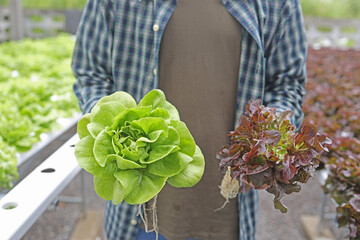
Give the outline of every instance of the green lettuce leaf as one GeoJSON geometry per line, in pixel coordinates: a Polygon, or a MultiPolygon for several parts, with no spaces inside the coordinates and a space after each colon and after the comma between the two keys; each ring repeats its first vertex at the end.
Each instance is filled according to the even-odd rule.
{"type": "Polygon", "coordinates": [[[196,148],[195,152],[193,156],[193,160],[186,166],[187,167],[174,176],[170,177],[167,181],[169,184],[175,187],[191,187],[198,183],[203,175],[205,166],[204,157],[200,149],[197,145],[196,148]]]}

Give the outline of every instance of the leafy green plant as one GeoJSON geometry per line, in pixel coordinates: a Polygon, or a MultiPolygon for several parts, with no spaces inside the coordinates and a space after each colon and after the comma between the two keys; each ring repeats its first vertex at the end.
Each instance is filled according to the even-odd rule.
{"type": "MultiPolygon", "coordinates": [[[[22,0],[22,4],[25,9],[29,9],[27,8],[34,9],[83,9],[86,3],[86,0],[64,0],[60,1],[50,0],[22,0]]],[[[7,6],[9,5],[10,0],[2,0],[1,2],[0,0],[0,5],[7,6]]]]}
{"type": "Polygon", "coordinates": [[[16,179],[18,176],[16,164],[16,153],[15,148],[8,145],[7,143],[3,141],[2,137],[0,135],[0,189],[3,188],[7,189],[12,187],[12,180],[16,179]]]}
{"type": "Polygon", "coordinates": [[[70,66],[71,57],[73,49],[74,42],[69,35],[64,34],[57,37],[38,40],[33,40],[27,39],[20,42],[14,42],[4,43],[0,45],[0,64],[4,70],[0,76],[0,88],[2,91],[0,97],[0,111],[1,115],[0,120],[0,136],[11,146],[16,147],[17,152],[25,152],[32,148],[33,144],[40,141],[40,134],[49,132],[59,127],[56,121],[60,117],[70,117],[75,111],[79,111],[76,98],[72,91],[72,86],[74,79],[70,66]]]}
{"type": "Polygon", "coordinates": [[[0,44],[0,87],[1,91],[0,98],[0,139],[1,137],[0,151],[5,155],[0,158],[0,175],[6,177],[0,177],[3,182],[1,185],[6,188],[11,186],[11,176],[17,177],[13,172],[16,167],[16,162],[17,158],[15,152],[21,153],[30,150],[36,142],[41,141],[41,134],[50,132],[61,127],[56,121],[62,117],[69,117],[73,116],[74,112],[79,112],[78,104],[72,88],[75,79],[72,73],[70,65],[74,44],[74,40],[69,34],[62,34],[56,37],[35,40],[27,39],[17,42],[8,42],[0,44]],[[6,170],[4,166],[11,171],[6,170]]]}
{"type": "MultiPolygon", "coordinates": [[[[327,145],[331,144],[331,140],[324,135],[318,133],[316,128],[312,125],[303,125],[299,132],[295,133],[295,127],[289,122],[292,115],[291,111],[276,112],[276,108],[271,108],[260,105],[261,99],[255,101],[251,101],[246,105],[245,114],[240,117],[238,126],[235,131],[230,133],[231,140],[230,145],[224,146],[217,156],[220,161],[220,169],[230,171],[231,179],[240,179],[239,191],[244,193],[248,192],[250,188],[259,189],[264,189],[275,196],[274,201],[274,207],[283,213],[288,211],[281,201],[284,195],[300,191],[301,187],[298,183],[306,183],[320,163],[319,155],[323,150],[327,151],[327,145]]],[[[225,190],[222,194],[227,198],[228,194],[225,190]]]]}
{"type": "Polygon", "coordinates": [[[356,18],[360,18],[360,4],[358,0],[344,0],[340,1],[336,0],[320,0],[316,1],[310,0],[301,0],[302,9],[305,16],[313,16],[321,18],[340,19],[356,18]]]}
{"type": "Polygon", "coordinates": [[[157,89],[151,91],[137,104],[129,94],[120,91],[104,97],[99,100],[90,113],[84,115],[78,124],[78,133],[81,139],[75,146],[75,156],[80,166],[88,172],[94,175],[94,187],[97,194],[106,200],[111,200],[115,204],[125,201],[130,204],[142,204],[157,195],[166,182],[175,187],[190,187],[194,185],[201,179],[204,169],[204,158],[200,149],[196,144],[185,124],[181,122],[176,108],[167,101],[163,92],[157,89]]]}

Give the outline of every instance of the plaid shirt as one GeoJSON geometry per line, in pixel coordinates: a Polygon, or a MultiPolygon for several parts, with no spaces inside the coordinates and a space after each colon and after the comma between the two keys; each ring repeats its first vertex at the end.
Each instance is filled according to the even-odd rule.
{"type": "MultiPolygon", "coordinates": [[[[158,78],[157,73],[160,42],[166,25],[172,13],[176,7],[177,0],[89,0],[86,6],[78,29],[77,40],[73,56],[72,68],[77,79],[74,85],[74,91],[79,100],[80,107],[84,113],[89,112],[96,102],[102,97],[119,90],[127,91],[138,101],[148,92],[158,86],[158,78]]],[[[238,86],[236,122],[244,110],[245,104],[251,99],[262,98],[264,105],[277,107],[278,110],[290,109],[294,111],[292,122],[298,127],[303,119],[302,106],[302,98],[305,93],[304,86],[306,79],[306,54],[307,48],[303,18],[300,5],[300,0],[221,0],[226,8],[238,21],[243,27],[242,48],[238,86]]],[[[117,239],[130,240],[135,239],[140,225],[140,219],[136,215],[139,207],[122,203],[116,206],[108,201],[106,209],[105,229],[109,240],[117,239]]],[[[251,191],[247,194],[238,194],[239,206],[240,240],[255,239],[256,216],[258,205],[258,196],[256,191],[251,191]]]]}

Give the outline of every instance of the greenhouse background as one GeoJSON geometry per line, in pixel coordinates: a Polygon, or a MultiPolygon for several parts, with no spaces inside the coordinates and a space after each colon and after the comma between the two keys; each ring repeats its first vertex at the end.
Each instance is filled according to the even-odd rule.
{"type": "MultiPolygon", "coordinates": [[[[7,213],[18,208],[15,200],[3,204],[11,188],[30,176],[40,167],[41,173],[50,174],[62,171],[46,165],[47,161],[62,161],[69,147],[75,142],[76,123],[80,116],[77,101],[72,91],[73,77],[70,66],[77,25],[80,19],[86,0],[21,0],[0,0],[0,194],[0,224],[7,221],[1,218],[2,211],[7,213]]],[[[313,124],[325,123],[323,131],[328,133],[336,141],[334,152],[343,157],[344,152],[351,157],[360,174],[360,76],[360,0],[301,0],[304,14],[309,45],[307,94],[304,103],[304,111],[308,119],[317,119],[313,124]]],[[[19,221],[19,229],[16,236],[22,239],[80,239],[85,236],[100,240],[105,239],[102,226],[105,201],[99,198],[93,190],[92,177],[74,166],[55,185],[57,189],[43,189],[44,195],[38,194],[40,205],[23,222],[19,221]]],[[[260,211],[257,234],[257,239],[292,240],[320,239],[348,239],[349,229],[345,226],[339,228],[336,218],[337,203],[329,194],[325,194],[322,186],[330,173],[319,172],[317,176],[309,180],[309,184],[304,185],[300,193],[289,196],[284,201],[290,211],[286,215],[273,210],[273,199],[268,193],[260,191],[260,211]]],[[[31,186],[30,192],[36,193],[42,190],[35,186],[31,186]]],[[[355,183],[356,194],[360,194],[360,182],[355,183]]]]}

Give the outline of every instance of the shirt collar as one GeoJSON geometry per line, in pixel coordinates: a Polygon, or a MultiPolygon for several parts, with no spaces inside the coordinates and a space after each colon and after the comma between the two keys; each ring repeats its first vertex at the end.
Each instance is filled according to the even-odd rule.
{"type": "MultiPolygon", "coordinates": [[[[261,17],[259,12],[256,8],[256,0],[221,0],[228,11],[233,15],[235,19],[237,19],[248,33],[253,37],[261,51],[263,52],[263,46],[261,38],[261,27],[258,21],[261,21],[261,17]]],[[[260,3],[259,10],[263,5],[260,3]]]]}

